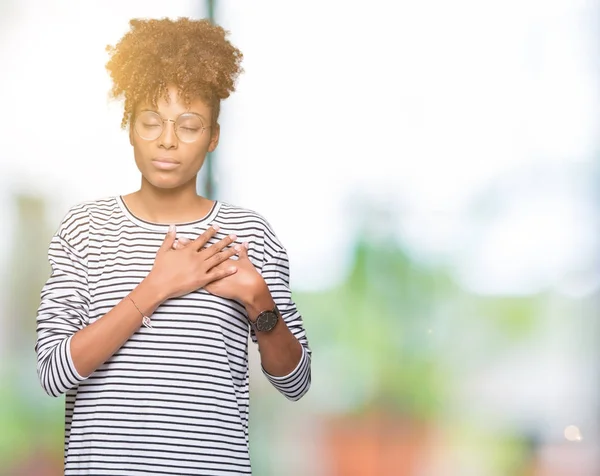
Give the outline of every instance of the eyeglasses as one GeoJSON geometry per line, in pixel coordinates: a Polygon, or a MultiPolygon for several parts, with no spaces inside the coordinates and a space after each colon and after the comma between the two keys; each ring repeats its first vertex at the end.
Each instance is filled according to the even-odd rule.
{"type": "Polygon", "coordinates": [[[201,117],[194,113],[184,113],[178,116],[176,120],[164,119],[157,113],[153,111],[143,111],[137,115],[135,120],[134,129],[140,138],[150,141],[158,139],[162,135],[166,122],[173,122],[176,136],[182,142],[189,143],[194,142],[199,139],[205,129],[211,128],[208,126],[204,126],[201,117]]]}

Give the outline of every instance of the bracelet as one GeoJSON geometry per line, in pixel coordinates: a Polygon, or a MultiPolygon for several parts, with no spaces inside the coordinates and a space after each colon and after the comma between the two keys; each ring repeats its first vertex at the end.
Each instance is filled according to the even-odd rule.
{"type": "Polygon", "coordinates": [[[152,328],[150,317],[146,316],[138,307],[131,297],[128,294],[126,297],[130,300],[142,316],[142,323],[145,327],[150,328],[152,328]]]}

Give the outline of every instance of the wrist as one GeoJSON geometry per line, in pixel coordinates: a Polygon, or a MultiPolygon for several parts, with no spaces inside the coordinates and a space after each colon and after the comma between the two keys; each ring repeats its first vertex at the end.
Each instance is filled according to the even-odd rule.
{"type": "Polygon", "coordinates": [[[164,286],[161,286],[152,276],[148,275],[134,290],[131,294],[137,298],[136,304],[138,304],[147,316],[150,316],[162,303],[168,299],[168,295],[164,292],[164,286]]]}
{"type": "Polygon", "coordinates": [[[255,320],[262,311],[271,310],[275,307],[274,301],[265,282],[264,284],[255,290],[244,303],[248,316],[251,321],[255,320]]]}

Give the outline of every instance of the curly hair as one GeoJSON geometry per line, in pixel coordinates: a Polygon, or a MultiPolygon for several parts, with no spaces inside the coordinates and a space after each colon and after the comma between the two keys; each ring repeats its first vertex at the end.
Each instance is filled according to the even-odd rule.
{"type": "Polygon", "coordinates": [[[181,98],[188,104],[195,98],[200,98],[213,108],[213,123],[217,122],[220,109],[220,101],[227,98],[235,89],[235,83],[241,71],[242,53],[227,40],[227,31],[205,19],[197,20],[182,17],[176,20],[165,19],[133,19],[129,21],[130,29],[115,46],[106,46],[110,58],[106,65],[113,84],[110,95],[115,99],[124,99],[124,111],[121,127],[125,128],[131,121],[137,104],[146,103],[156,106],[158,100],[161,96],[168,98],[168,85],[177,86],[181,98]]]}

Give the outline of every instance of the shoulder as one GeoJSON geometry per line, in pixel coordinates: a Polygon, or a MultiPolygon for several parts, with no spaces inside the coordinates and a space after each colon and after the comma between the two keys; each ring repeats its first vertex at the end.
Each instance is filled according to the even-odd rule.
{"type": "Polygon", "coordinates": [[[236,232],[243,231],[255,235],[260,235],[265,245],[271,248],[285,250],[276,234],[270,221],[262,214],[254,210],[242,207],[225,202],[221,202],[219,214],[219,225],[226,229],[235,230],[236,232]]]}
{"type": "Polygon", "coordinates": [[[268,230],[272,232],[272,227],[266,218],[261,214],[254,210],[242,207],[225,202],[221,202],[220,211],[219,210],[220,225],[229,225],[244,228],[242,227],[260,229],[266,231],[268,230]]]}
{"type": "Polygon", "coordinates": [[[110,217],[115,211],[117,203],[114,197],[109,197],[77,203],[69,208],[63,218],[58,228],[57,233],[60,237],[71,243],[84,235],[87,236],[91,221],[96,221],[99,219],[110,217]]]}

